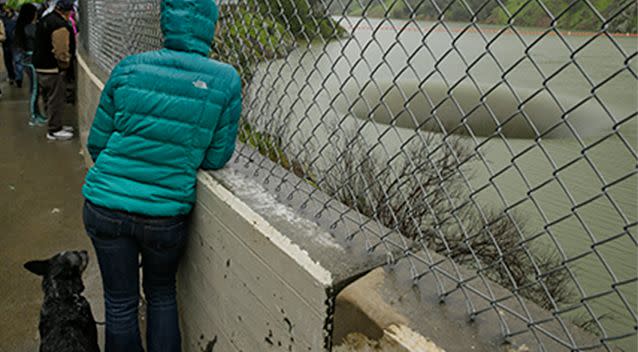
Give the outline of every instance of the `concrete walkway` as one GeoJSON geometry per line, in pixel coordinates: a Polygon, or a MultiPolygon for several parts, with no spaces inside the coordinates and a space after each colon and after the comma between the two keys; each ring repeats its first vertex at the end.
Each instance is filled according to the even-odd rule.
{"type": "MultiPolygon", "coordinates": [[[[39,312],[43,296],[39,278],[23,269],[22,264],[29,260],[45,258],[64,250],[87,249],[91,254],[91,263],[84,277],[86,289],[85,295],[91,303],[96,319],[103,322],[103,313],[100,278],[91,244],[83,229],[81,213],[83,202],[81,191],[85,170],[77,138],[68,142],[51,142],[46,139],[46,127],[28,127],[27,88],[18,89],[1,82],[4,97],[0,99],[0,318],[0,352],[37,351],[39,312]]],[[[66,124],[75,124],[73,109],[68,109],[66,124]]]]}

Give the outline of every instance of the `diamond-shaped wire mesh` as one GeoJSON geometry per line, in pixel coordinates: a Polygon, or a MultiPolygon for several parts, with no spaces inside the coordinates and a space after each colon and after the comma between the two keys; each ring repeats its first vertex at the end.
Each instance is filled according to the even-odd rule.
{"type": "MultiPolygon", "coordinates": [[[[224,0],[220,5],[219,31],[210,55],[236,66],[244,82],[244,105],[239,154],[254,163],[282,195],[281,199],[300,200],[301,207],[320,202],[316,216],[332,214],[331,228],[346,231],[349,239],[364,237],[369,251],[386,251],[390,262],[408,261],[415,282],[433,275],[442,299],[459,292],[465,297],[469,318],[497,311],[505,337],[530,333],[542,347],[549,342],[569,349],[635,350],[637,343],[638,176],[637,172],[638,74],[637,6],[635,0],[224,0]],[[592,335],[588,342],[574,338],[576,330],[592,335]],[[532,304],[545,308],[546,315],[533,314],[532,304]],[[281,166],[298,177],[281,177],[281,166]],[[497,286],[508,288],[508,295],[494,293],[497,286]]],[[[126,55],[162,47],[158,0],[90,0],[82,2],[82,43],[86,52],[107,72],[126,55]]]]}

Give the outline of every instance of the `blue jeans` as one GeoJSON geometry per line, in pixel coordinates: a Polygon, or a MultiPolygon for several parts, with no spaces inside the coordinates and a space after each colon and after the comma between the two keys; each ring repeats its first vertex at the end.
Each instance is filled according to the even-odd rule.
{"type": "MultiPolygon", "coordinates": [[[[16,50],[15,52],[16,60],[15,58],[16,68],[18,67],[18,61],[22,66],[21,70],[25,70],[30,80],[30,99],[29,103],[30,111],[30,119],[33,120],[38,117],[44,119],[40,112],[39,105],[39,87],[37,79],[37,73],[32,63],[32,59],[33,53],[16,50]]],[[[21,69],[17,69],[18,72],[21,69]]]]}
{"type": "Polygon", "coordinates": [[[178,265],[187,237],[187,221],[186,216],[155,218],[121,212],[101,207],[86,200],[83,213],[85,228],[93,243],[97,256],[103,282],[106,313],[106,338],[105,352],[143,352],[138,321],[139,287],[139,254],[142,258],[143,287],[147,303],[147,347],[149,352],[179,352],[181,347],[181,339],[178,322],[175,280],[178,265]]]}
{"type": "Polygon", "coordinates": [[[24,59],[24,52],[21,50],[13,50],[13,55],[15,74],[15,80],[19,82],[22,82],[24,77],[24,69],[25,69],[23,61],[24,59]]]}

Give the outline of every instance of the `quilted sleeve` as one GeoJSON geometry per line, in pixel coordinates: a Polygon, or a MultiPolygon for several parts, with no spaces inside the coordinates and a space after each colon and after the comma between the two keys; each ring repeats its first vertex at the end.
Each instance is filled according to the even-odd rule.
{"type": "Polygon", "coordinates": [[[212,170],[221,169],[231,158],[235,148],[235,143],[239,126],[239,121],[242,108],[241,81],[237,72],[233,71],[232,83],[230,85],[230,98],[223,111],[221,118],[213,135],[211,143],[206,152],[201,168],[205,170],[212,170]]]}

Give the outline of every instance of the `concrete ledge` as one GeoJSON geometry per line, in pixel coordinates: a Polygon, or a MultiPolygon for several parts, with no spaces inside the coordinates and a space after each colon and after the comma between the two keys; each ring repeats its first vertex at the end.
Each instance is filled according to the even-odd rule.
{"type": "Polygon", "coordinates": [[[200,172],[198,188],[198,204],[193,215],[191,236],[179,277],[180,305],[192,313],[182,315],[184,332],[190,342],[203,335],[207,341],[225,342],[235,350],[251,351],[274,350],[299,350],[318,351],[323,350],[328,332],[325,328],[325,316],[327,308],[328,290],[332,283],[331,273],[326,270],[263,218],[221,185],[212,175],[200,172]],[[204,309],[190,309],[195,303],[204,309]]]}
{"type": "Polygon", "coordinates": [[[381,339],[377,340],[371,340],[365,335],[358,333],[353,333],[345,337],[343,343],[332,350],[335,352],[408,352],[412,351],[427,352],[445,352],[435,344],[404,325],[391,325],[385,330],[381,339]]]}
{"type": "MultiPolygon", "coordinates": [[[[390,268],[378,268],[345,288],[338,296],[336,302],[335,328],[333,335],[337,351],[376,351],[377,346],[389,346],[397,351],[508,351],[556,351],[566,349],[558,341],[569,343],[566,331],[581,344],[597,345],[594,337],[565,320],[562,326],[553,319],[551,313],[526,300],[516,301],[509,291],[493,283],[488,283],[492,294],[514,312],[506,312],[498,305],[491,306],[488,301],[471,290],[454,290],[455,284],[444,276],[431,272],[415,283],[410,273],[410,265],[419,264],[404,260],[390,268]],[[470,322],[468,313],[468,300],[479,310],[486,310],[470,322]],[[446,287],[453,291],[443,299],[437,291],[437,280],[441,280],[446,287]],[[532,317],[538,324],[528,327],[523,319],[515,319],[515,315],[522,317],[532,317]],[[503,339],[504,325],[514,334],[507,340],[503,339]]],[[[457,268],[462,276],[468,278],[476,276],[471,270],[457,268]]],[[[467,283],[470,288],[480,286],[477,279],[467,283]]],[[[443,263],[441,269],[451,270],[451,265],[443,263]]],[[[436,261],[442,257],[431,253],[436,261]]],[[[603,349],[589,349],[597,351],[603,349]]]]}

